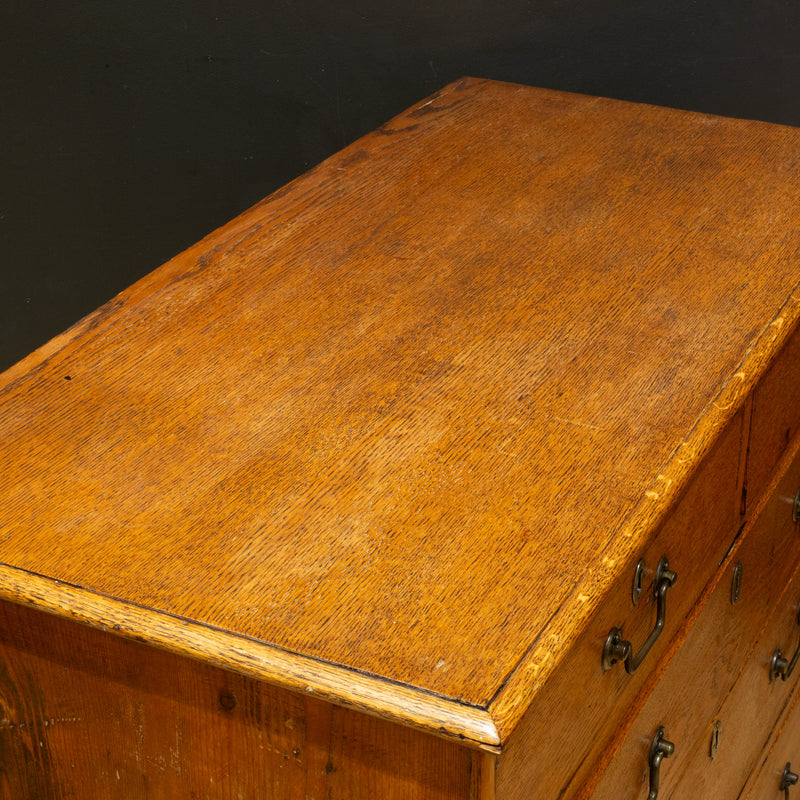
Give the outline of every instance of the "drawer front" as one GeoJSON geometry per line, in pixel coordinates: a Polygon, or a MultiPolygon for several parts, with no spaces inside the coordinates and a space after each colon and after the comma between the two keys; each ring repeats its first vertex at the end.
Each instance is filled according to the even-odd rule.
{"type": "MultiPolygon", "coordinates": [[[[800,535],[792,517],[792,499],[800,481],[800,456],[796,455],[759,517],[745,532],[726,559],[716,585],[661,680],[639,708],[630,711],[637,716],[628,730],[620,730],[621,742],[597,784],[592,798],[647,798],[650,779],[648,761],[653,734],[663,725],[667,739],[675,743],[675,753],[663,761],[661,797],[734,797],[746,778],[740,767],[742,762],[754,759],[788,695],[788,687],[781,680],[769,682],[769,660],[779,640],[787,650],[800,638],[800,626],[794,636],[793,607],[800,598],[800,574],[794,575],[800,559],[800,535]],[[736,704],[726,706],[722,700],[732,692],[747,691],[748,682],[759,684],[759,702],[767,707],[762,720],[751,722],[736,704]],[[736,602],[732,603],[734,579],[739,587],[736,602]],[[716,740],[715,755],[711,758],[712,735],[716,740]],[[751,735],[753,742],[737,743],[751,735]],[[773,623],[765,630],[765,624],[772,615],[773,623]],[[698,786],[706,786],[706,793],[698,792],[698,786]]],[[[800,670],[790,680],[797,681],[800,670]]]]}
{"type": "Polygon", "coordinates": [[[747,463],[746,488],[746,506],[752,506],[761,496],[778,461],[800,428],[800,331],[796,329],[754,391],[747,463]]]}
{"type": "Polygon", "coordinates": [[[800,672],[795,672],[789,681],[769,680],[770,661],[778,645],[785,651],[797,648],[800,637],[796,621],[800,603],[800,579],[793,581],[735,685],[714,717],[720,722],[722,733],[717,757],[712,761],[703,753],[695,752],[674,793],[674,797],[679,798],[689,791],[701,797],[736,797],[757,765],[758,757],[770,739],[776,723],[789,704],[793,693],[800,682],[800,672]]]}
{"type": "Polygon", "coordinates": [[[744,795],[747,800],[783,800],[785,796],[785,785],[790,785],[789,798],[800,798],[800,780],[792,787],[790,773],[800,776],[800,703],[796,694],[793,706],[780,729],[778,735],[758,761],[757,770],[744,795]]]}
{"type": "Polygon", "coordinates": [[[742,417],[739,413],[701,465],[700,470],[651,541],[619,571],[621,577],[593,617],[583,638],[575,645],[538,696],[537,702],[515,730],[498,764],[497,797],[503,800],[580,796],[598,758],[602,758],[618,726],[624,721],[628,708],[677,638],[683,635],[685,619],[712,578],[735,536],[739,519],[735,500],[742,417]],[[675,586],[668,591],[666,599],[667,614],[663,631],[637,671],[630,676],[620,662],[603,672],[602,651],[611,627],[619,626],[638,652],[654,626],[657,612],[652,590],[654,570],[663,555],[677,574],[675,586]],[[632,580],[638,559],[646,562],[641,600],[635,607],[632,602],[632,580]]]}

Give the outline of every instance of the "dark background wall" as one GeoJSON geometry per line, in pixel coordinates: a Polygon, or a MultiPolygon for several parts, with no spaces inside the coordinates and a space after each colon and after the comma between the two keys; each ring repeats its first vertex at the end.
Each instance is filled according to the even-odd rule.
{"type": "Polygon", "coordinates": [[[0,6],[0,365],[3,369],[194,241],[359,136],[445,84],[465,74],[800,126],[800,4],[796,0],[600,2],[596,0],[462,0],[387,2],[360,0],[270,0],[259,2],[75,0],[68,2],[5,0],[0,6]]]}

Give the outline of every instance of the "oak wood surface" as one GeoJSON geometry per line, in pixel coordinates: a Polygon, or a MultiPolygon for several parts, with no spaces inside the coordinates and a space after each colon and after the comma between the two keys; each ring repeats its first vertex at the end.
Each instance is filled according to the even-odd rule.
{"type": "Polygon", "coordinates": [[[793,129],[468,79],[452,85],[333,157],[152,274],[2,378],[0,393],[1,594],[182,652],[203,638],[206,658],[292,687],[300,680],[326,696],[493,747],[506,739],[618,579],[617,570],[652,536],[798,321],[796,195],[800,133],[793,129]],[[370,685],[353,701],[350,681],[370,685]],[[301,665],[320,663],[320,680],[301,665]],[[408,711],[409,692],[421,703],[408,711]]]}
{"type": "Polygon", "coordinates": [[[618,731],[630,723],[638,697],[647,694],[664,669],[661,665],[684,642],[686,623],[694,617],[699,600],[733,543],[738,530],[738,510],[735,496],[743,420],[740,412],[707,457],[675,509],[652,540],[620,571],[616,584],[587,627],[583,640],[564,658],[504,746],[498,769],[497,793],[499,800],[524,800],[531,797],[583,797],[586,786],[593,785],[616,747],[613,740],[618,731]],[[620,663],[603,673],[600,657],[605,639],[612,626],[618,626],[637,652],[654,626],[656,616],[652,582],[656,565],[665,554],[678,579],[667,595],[667,611],[663,633],[637,672],[629,676],[620,663]],[[640,557],[647,566],[641,601],[634,607],[631,597],[634,569],[640,557]]]}
{"type": "MultiPolygon", "coordinates": [[[[761,756],[780,727],[780,723],[800,685],[800,673],[796,672],[785,682],[779,679],[769,681],[770,661],[777,646],[791,656],[797,646],[800,635],[797,619],[800,606],[800,573],[795,569],[790,580],[783,582],[776,575],[776,582],[783,591],[771,615],[767,618],[755,644],[747,658],[741,661],[741,670],[732,689],[720,693],[722,701],[714,717],[721,722],[722,734],[717,758],[711,761],[702,747],[691,748],[680,767],[680,772],[666,797],[683,798],[689,793],[705,797],[738,797],[749,777],[757,770],[761,756]]],[[[796,525],[793,534],[797,536],[796,525]]]]}
{"type": "MultiPolygon", "coordinates": [[[[648,758],[650,741],[660,725],[676,747],[674,755],[663,764],[662,797],[690,797],[698,785],[705,784],[710,797],[735,797],[744,783],[724,782],[721,776],[732,773],[742,777],[738,764],[752,755],[752,748],[742,748],[739,740],[748,737],[757,743],[776,721],[764,708],[756,718],[719,710],[741,676],[753,677],[746,667],[757,663],[755,682],[768,683],[768,669],[763,663],[763,652],[753,653],[773,615],[785,616],[786,589],[800,561],[800,539],[798,525],[792,521],[792,501],[800,485],[800,437],[796,437],[771,486],[770,499],[753,523],[744,530],[725,560],[715,580],[716,586],[655,689],[641,702],[626,709],[628,724],[620,726],[621,744],[593,760],[591,777],[582,781],[581,791],[593,790],[593,800],[637,798],[649,781],[648,758]],[[742,567],[741,588],[736,604],[731,602],[732,573],[738,562],[742,567]],[[721,722],[717,749],[713,760],[710,755],[711,731],[716,720],[721,722]],[[709,772],[715,777],[704,780],[700,774],[709,772]],[[603,760],[609,764],[603,773],[603,760]]],[[[792,687],[778,682],[774,691],[788,696],[792,687]]],[[[755,685],[751,693],[762,696],[755,685]]]]}
{"type": "Polygon", "coordinates": [[[748,778],[757,768],[760,756],[773,737],[777,724],[791,703],[793,694],[800,684],[800,674],[794,673],[786,684],[779,679],[770,683],[768,677],[770,660],[777,645],[794,648],[797,644],[796,623],[800,583],[796,576],[779,606],[780,610],[763,632],[751,657],[746,663],[733,689],[726,695],[717,715],[722,727],[720,754],[715,760],[708,759],[706,748],[696,747],[689,753],[688,763],[684,763],[679,782],[664,796],[678,799],[690,792],[702,797],[737,797],[748,778]]]}

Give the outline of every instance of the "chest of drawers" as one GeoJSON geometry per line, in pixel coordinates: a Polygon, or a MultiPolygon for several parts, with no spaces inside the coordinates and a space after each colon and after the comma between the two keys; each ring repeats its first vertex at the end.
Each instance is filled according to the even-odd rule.
{"type": "Polygon", "coordinates": [[[0,796],[8,798],[253,798],[279,800],[525,800],[532,798],[779,797],[800,759],[793,655],[798,647],[800,428],[800,132],[793,129],[464,78],[400,115],[182,253],[0,377],[0,796]]]}

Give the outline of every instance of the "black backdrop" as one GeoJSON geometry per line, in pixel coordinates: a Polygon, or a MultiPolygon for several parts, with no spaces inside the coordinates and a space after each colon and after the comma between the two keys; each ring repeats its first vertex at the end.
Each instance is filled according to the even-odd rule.
{"type": "Polygon", "coordinates": [[[800,126],[800,3],[795,0],[696,0],[645,0],[634,2],[586,0],[406,1],[400,4],[362,0],[278,0],[234,2],[143,0],[1,1],[0,21],[0,369],[6,367],[217,226],[354,139],[450,81],[466,74],[800,126]]]}

